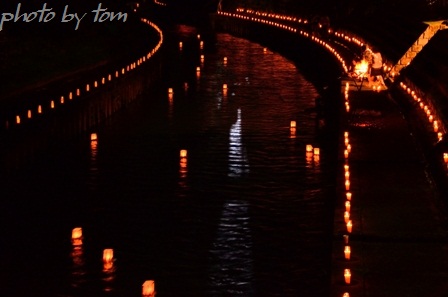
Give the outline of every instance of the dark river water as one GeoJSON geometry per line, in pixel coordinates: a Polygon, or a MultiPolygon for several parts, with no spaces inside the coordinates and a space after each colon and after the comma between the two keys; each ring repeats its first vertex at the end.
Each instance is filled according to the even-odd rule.
{"type": "Polygon", "coordinates": [[[157,296],[328,296],[330,251],[329,202],[325,189],[328,177],[325,171],[326,152],[321,150],[320,159],[305,156],[305,144],[319,146],[314,108],[317,91],[292,62],[254,43],[223,34],[204,40],[204,49],[200,50],[198,33],[193,27],[179,26],[166,36],[166,58],[162,83],[155,89],[146,91],[141,98],[97,130],[98,142],[93,144],[87,139],[64,144],[42,156],[13,176],[3,177],[1,184],[0,229],[0,297],[57,296],[141,296],[143,281],[155,280],[157,296]],[[115,261],[112,269],[104,270],[102,256],[105,248],[113,248],[115,261]],[[71,232],[76,227],[83,228],[83,243],[81,247],[72,247],[71,232]],[[296,133],[290,132],[290,121],[297,121],[296,133]],[[180,152],[187,149],[187,160],[180,160],[180,152]],[[171,86],[174,93],[170,100],[167,91],[171,86]],[[228,85],[227,92],[223,92],[223,83],[228,85]],[[183,50],[179,50],[179,41],[183,41],[183,50]],[[195,67],[201,67],[199,76],[195,67]]]}

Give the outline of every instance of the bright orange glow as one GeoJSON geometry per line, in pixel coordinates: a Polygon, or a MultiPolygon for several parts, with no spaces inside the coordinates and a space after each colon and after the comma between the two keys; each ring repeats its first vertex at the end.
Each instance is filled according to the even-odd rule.
{"type": "Polygon", "coordinates": [[[169,94],[173,94],[173,88],[169,88],[168,91],[169,94]]]}
{"type": "Polygon", "coordinates": [[[183,46],[183,42],[179,42],[179,49],[181,49],[182,51],[183,46]]]}
{"type": "Polygon", "coordinates": [[[152,280],[148,280],[144,282],[142,288],[142,293],[143,297],[151,297],[155,296],[155,282],[152,280]]]}
{"type": "Polygon", "coordinates": [[[359,76],[357,77],[363,77],[367,74],[368,68],[368,62],[364,60],[363,60],[360,62],[355,64],[354,72],[359,76]]]}
{"type": "Polygon", "coordinates": [[[80,97],[80,89],[78,88],[76,93],[78,97],[79,95],[80,97]]]}
{"type": "Polygon", "coordinates": [[[344,272],[344,276],[345,282],[346,284],[350,284],[351,280],[351,273],[350,269],[345,269],[344,272]]]}
{"type": "Polygon", "coordinates": [[[313,151],[314,155],[320,155],[320,148],[314,148],[313,151]]]}
{"type": "Polygon", "coordinates": [[[82,229],[81,227],[77,227],[72,230],[72,244],[76,246],[81,245],[82,245],[82,241],[83,237],[82,229]]]}
{"type": "Polygon", "coordinates": [[[309,144],[307,145],[306,146],[306,152],[313,152],[313,146],[309,144]]]}
{"type": "Polygon", "coordinates": [[[346,196],[347,200],[351,201],[352,197],[352,193],[350,192],[346,192],[346,196]]]}
{"type": "Polygon", "coordinates": [[[53,99],[50,104],[50,106],[53,110],[55,106],[53,99]]]}
{"type": "Polygon", "coordinates": [[[349,212],[351,211],[351,205],[350,201],[346,201],[345,204],[346,211],[349,212]]]}
{"type": "Polygon", "coordinates": [[[347,292],[345,292],[342,297],[350,297],[350,294],[347,292]]]}
{"type": "Polygon", "coordinates": [[[21,120],[20,121],[20,117],[18,114],[16,117],[16,124],[20,124],[21,120]]]}
{"type": "Polygon", "coordinates": [[[64,96],[61,96],[60,101],[61,104],[64,104],[64,96]]]}
{"type": "Polygon", "coordinates": [[[88,83],[86,86],[86,90],[87,92],[90,91],[90,86],[88,83]]]}
{"type": "Polygon", "coordinates": [[[351,249],[350,246],[345,246],[344,251],[344,255],[346,260],[350,260],[351,253],[351,249]]]}
{"type": "Polygon", "coordinates": [[[351,220],[349,220],[346,225],[347,229],[347,232],[350,233],[352,232],[353,225],[351,220]]]}
{"type": "Polygon", "coordinates": [[[448,153],[444,153],[443,156],[444,162],[447,163],[448,163],[448,153]]]}
{"type": "Polygon", "coordinates": [[[114,257],[113,249],[104,249],[103,252],[103,262],[105,263],[109,263],[113,261],[113,255],[114,257]]]}
{"type": "Polygon", "coordinates": [[[91,133],[90,138],[91,141],[97,141],[98,139],[97,134],[95,133],[91,133]]]}
{"type": "Polygon", "coordinates": [[[350,213],[347,211],[345,211],[344,214],[344,220],[346,224],[347,224],[350,219],[350,213]]]}
{"type": "Polygon", "coordinates": [[[351,181],[347,180],[345,182],[345,188],[348,192],[350,189],[350,182],[351,181]]]}
{"type": "Polygon", "coordinates": [[[38,107],[38,113],[41,114],[42,112],[42,108],[40,104],[38,107]]]}
{"type": "Polygon", "coordinates": [[[180,157],[182,158],[186,158],[187,156],[187,150],[183,149],[180,151],[180,157]]]}
{"type": "Polygon", "coordinates": [[[345,164],[344,167],[344,171],[349,171],[349,165],[345,164]]]}
{"type": "Polygon", "coordinates": [[[345,159],[347,159],[349,155],[349,151],[347,149],[345,150],[344,151],[344,155],[345,159]]]}
{"type": "Polygon", "coordinates": [[[69,94],[69,100],[72,100],[73,98],[73,94],[71,91],[69,94]]]}
{"type": "Polygon", "coordinates": [[[27,117],[28,115],[28,119],[32,118],[32,114],[31,110],[28,110],[27,117]]]}
{"type": "Polygon", "coordinates": [[[290,124],[290,128],[296,128],[296,121],[291,121],[290,124]]]}
{"type": "Polygon", "coordinates": [[[345,174],[344,175],[346,180],[348,180],[350,176],[350,172],[349,171],[345,171],[345,174]]]}

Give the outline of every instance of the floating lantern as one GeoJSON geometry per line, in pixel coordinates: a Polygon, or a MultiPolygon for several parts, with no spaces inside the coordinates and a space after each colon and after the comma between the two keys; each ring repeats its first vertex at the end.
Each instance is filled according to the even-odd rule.
{"type": "Polygon", "coordinates": [[[103,76],[102,80],[102,84],[105,84],[105,78],[103,76]]]}
{"type": "Polygon", "coordinates": [[[90,90],[90,86],[88,83],[86,86],[86,91],[89,92],[90,90]]]}
{"type": "Polygon", "coordinates": [[[197,37],[197,39],[200,39],[200,34],[198,34],[197,37]]]}
{"type": "Polygon", "coordinates": [[[103,263],[111,263],[113,260],[113,249],[104,249],[103,252],[103,263]]]}
{"type": "Polygon", "coordinates": [[[344,220],[346,224],[347,224],[350,219],[350,213],[347,211],[345,211],[344,214],[344,220]]]}
{"type": "Polygon", "coordinates": [[[306,152],[313,152],[313,146],[309,144],[307,145],[306,146],[306,152]]]}
{"type": "Polygon", "coordinates": [[[448,153],[443,153],[443,158],[445,163],[448,163],[448,153]]]}
{"type": "Polygon", "coordinates": [[[32,114],[31,110],[28,110],[27,117],[28,115],[28,119],[31,119],[32,118],[32,114]]]}
{"type": "Polygon", "coordinates": [[[38,107],[38,113],[41,114],[42,112],[42,108],[40,104],[38,107]]]}
{"type": "Polygon", "coordinates": [[[108,76],[108,80],[111,81],[112,79],[112,75],[110,73],[108,76]]]}
{"type": "Polygon", "coordinates": [[[291,121],[290,124],[290,128],[296,128],[296,121],[291,121]]]}
{"type": "Polygon", "coordinates": [[[346,211],[349,212],[351,211],[351,205],[350,201],[346,201],[345,204],[346,211]]]}
{"type": "Polygon", "coordinates": [[[344,172],[346,173],[344,175],[346,180],[348,180],[350,176],[350,172],[348,170],[344,172]]]}
{"type": "Polygon", "coordinates": [[[227,64],[227,57],[224,57],[223,60],[224,64],[227,64]]]}
{"type": "Polygon", "coordinates": [[[200,49],[203,49],[204,43],[203,41],[200,41],[200,49]]]}
{"type": "Polygon", "coordinates": [[[20,124],[21,120],[20,121],[20,117],[18,114],[16,117],[16,124],[20,124]]]}
{"type": "Polygon", "coordinates": [[[348,245],[349,241],[349,235],[343,235],[344,244],[347,245],[348,245]]]}
{"type": "Polygon", "coordinates": [[[441,141],[442,141],[443,137],[443,134],[440,132],[438,132],[437,136],[438,134],[438,140],[441,141]]]}
{"type": "Polygon", "coordinates": [[[344,155],[345,159],[347,159],[349,155],[349,151],[347,149],[345,150],[344,151],[344,155]]]}
{"type": "Polygon", "coordinates": [[[438,122],[436,119],[433,123],[434,132],[438,132],[438,122]]]}
{"type": "Polygon", "coordinates": [[[96,80],[94,83],[94,86],[95,88],[98,87],[98,84],[96,80]]]}
{"type": "Polygon", "coordinates": [[[314,152],[313,150],[314,155],[320,155],[320,148],[314,148],[314,152]]]}
{"type": "Polygon", "coordinates": [[[119,73],[117,70],[115,73],[115,77],[117,77],[118,79],[119,73]]]}
{"type": "Polygon", "coordinates": [[[72,100],[73,98],[73,94],[71,91],[69,94],[69,100],[72,100]]]}
{"type": "Polygon", "coordinates": [[[349,143],[349,139],[347,138],[346,137],[344,142],[345,146],[347,146],[349,143]]]}
{"type": "Polygon", "coordinates": [[[350,246],[345,246],[344,251],[344,255],[346,260],[350,260],[351,253],[351,249],[350,246]]]}
{"type": "Polygon", "coordinates": [[[347,146],[347,150],[350,154],[351,150],[351,144],[348,144],[347,146]]]}
{"type": "Polygon", "coordinates": [[[347,138],[349,137],[349,132],[345,131],[344,133],[344,137],[347,138]]]}
{"type": "Polygon", "coordinates": [[[151,297],[155,296],[155,282],[152,280],[148,280],[144,282],[142,288],[142,296],[145,297],[151,297]]]}
{"type": "Polygon", "coordinates": [[[267,53],[267,48],[264,48],[263,51],[265,53],[267,53]]]}
{"type": "Polygon", "coordinates": [[[344,169],[346,172],[349,171],[349,165],[345,164],[344,167],[344,169]]]}
{"type": "MultiPolygon", "coordinates": [[[[227,88],[227,84],[223,84],[223,89],[226,90],[227,90],[228,86],[227,88]]],[[[293,122],[292,120],[291,123],[293,122]]],[[[295,124],[295,121],[294,122],[295,124]]]]}
{"type": "Polygon", "coordinates": [[[55,106],[53,99],[50,104],[50,106],[53,110],[55,106]]]}
{"type": "Polygon", "coordinates": [[[429,118],[429,122],[432,123],[433,121],[433,115],[430,115],[429,118]]]}
{"type": "Polygon", "coordinates": [[[352,193],[350,192],[346,192],[346,196],[347,200],[351,201],[352,197],[352,193]]]}
{"type": "Polygon", "coordinates": [[[82,245],[82,241],[83,237],[82,229],[81,227],[77,227],[72,230],[72,244],[75,246],[82,245]]]}
{"type": "Polygon", "coordinates": [[[351,280],[351,273],[350,269],[344,269],[344,276],[345,282],[346,284],[350,284],[351,280]]]}
{"type": "Polygon", "coordinates": [[[91,133],[90,138],[91,141],[97,141],[98,140],[97,133],[91,133]]]}
{"type": "Polygon", "coordinates": [[[349,233],[353,232],[352,231],[352,229],[353,225],[351,220],[349,220],[346,224],[348,234],[349,233]]]}
{"type": "Polygon", "coordinates": [[[168,90],[168,94],[173,94],[173,88],[169,88],[168,90]]]}
{"type": "Polygon", "coordinates": [[[200,72],[200,67],[198,65],[196,68],[196,72],[200,72]]]}
{"type": "Polygon", "coordinates": [[[64,104],[64,96],[61,96],[60,101],[61,104],[64,104]]]}
{"type": "Polygon", "coordinates": [[[183,47],[183,43],[181,42],[179,42],[179,48],[181,51],[183,47]]]}
{"type": "Polygon", "coordinates": [[[187,156],[187,150],[183,149],[180,151],[180,157],[182,158],[186,158],[187,156]]]}
{"type": "Polygon", "coordinates": [[[347,180],[345,182],[345,188],[348,192],[350,189],[350,182],[351,181],[347,180]]]}

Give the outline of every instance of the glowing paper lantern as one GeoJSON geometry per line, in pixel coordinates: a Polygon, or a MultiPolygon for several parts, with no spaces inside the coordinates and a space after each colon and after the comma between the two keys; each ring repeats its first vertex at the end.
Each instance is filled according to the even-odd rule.
{"type": "Polygon", "coordinates": [[[345,187],[346,191],[349,191],[350,189],[350,182],[351,181],[347,180],[345,182],[345,187]]]}
{"type": "Polygon", "coordinates": [[[168,90],[168,94],[173,94],[173,88],[169,88],[168,90]]]}
{"type": "Polygon", "coordinates": [[[76,94],[78,96],[80,96],[80,89],[78,87],[76,94]]]}
{"type": "Polygon", "coordinates": [[[72,100],[73,98],[73,94],[71,91],[69,94],[69,100],[72,100]]]}
{"type": "Polygon", "coordinates": [[[349,212],[351,211],[351,205],[350,201],[346,201],[345,204],[346,211],[349,212]]]}
{"type": "Polygon", "coordinates": [[[306,152],[313,152],[313,146],[309,144],[307,145],[306,146],[306,152]]]}
{"type": "Polygon", "coordinates": [[[86,86],[86,90],[87,92],[90,91],[90,86],[88,83],[86,86]]]}
{"type": "Polygon", "coordinates": [[[346,260],[350,260],[351,253],[351,249],[350,246],[345,246],[344,251],[344,255],[346,260]]]}
{"type": "Polygon", "coordinates": [[[27,115],[29,119],[32,118],[32,114],[31,110],[28,110],[28,111],[27,115]]]}
{"type": "Polygon", "coordinates": [[[187,156],[187,150],[183,149],[180,151],[180,157],[182,158],[186,158],[187,156]]]}
{"type": "Polygon", "coordinates": [[[343,175],[345,175],[345,179],[348,180],[350,176],[350,172],[348,170],[344,172],[346,173],[343,175]]]}
{"type": "Polygon", "coordinates": [[[349,155],[349,151],[347,149],[345,150],[344,151],[344,155],[345,159],[347,159],[349,155]]]}
{"type": "Polygon", "coordinates": [[[351,150],[351,144],[348,144],[347,146],[347,150],[350,154],[351,150]]]}
{"type": "Polygon", "coordinates": [[[345,282],[346,284],[350,284],[351,280],[351,273],[350,269],[345,269],[344,272],[344,276],[345,282]]]}
{"type": "Polygon", "coordinates": [[[81,227],[77,227],[72,230],[72,244],[75,246],[82,245],[82,241],[83,237],[82,229],[81,227]]]}
{"type": "Polygon", "coordinates": [[[200,67],[198,65],[196,68],[197,73],[198,72],[200,72],[200,67]]]}
{"type": "Polygon", "coordinates": [[[18,114],[16,117],[16,124],[20,124],[21,120],[20,121],[20,117],[18,114]]]}
{"type": "Polygon", "coordinates": [[[346,192],[346,194],[347,200],[351,201],[352,197],[352,193],[350,192],[346,192]]]}
{"type": "Polygon", "coordinates": [[[290,124],[290,128],[296,128],[296,121],[291,121],[290,124]]]}
{"type": "Polygon", "coordinates": [[[347,211],[345,211],[344,214],[344,220],[346,224],[347,224],[350,219],[350,213],[347,211]]]}
{"type": "Polygon", "coordinates": [[[444,162],[447,163],[448,163],[448,153],[444,153],[443,156],[444,162]]]}
{"type": "Polygon", "coordinates": [[[38,107],[38,113],[41,114],[42,112],[42,108],[40,104],[38,107]]]}
{"type": "Polygon", "coordinates": [[[203,49],[204,43],[203,41],[200,41],[200,49],[203,49]]]}
{"type": "Polygon", "coordinates": [[[181,51],[183,47],[183,43],[181,42],[179,42],[179,48],[181,51]]]}
{"type": "Polygon", "coordinates": [[[345,131],[344,133],[344,137],[347,138],[349,137],[349,132],[345,131]]]}
{"type": "Polygon", "coordinates": [[[144,282],[142,288],[142,296],[145,297],[151,297],[155,296],[155,282],[152,280],[148,280],[144,282]]]}
{"type": "Polygon", "coordinates": [[[64,104],[64,96],[61,96],[60,101],[61,104],[64,104]]]}
{"type": "Polygon", "coordinates": [[[103,262],[106,263],[111,263],[113,261],[113,257],[114,253],[113,254],[113,249],[104,249],[103,252],[103,262]]]}
{"type": "Polygon", "coordinates": [[[347,232],[350,233],[352,232],[352,229],[353,225],[351,220],[349,220],[346,225],[347,228],[347,232]]]}
{"type": "Polygon", "coordinates": [[[223,60],[224,64],[227,64],[227,57],[224,57],[223,60]]]}
{"type": "Polygon", "coordinates": [[[55,105],[53,99],[50,104],[51,108],[54,109],[55,105]]]}
{"type": "Polygon", "coordinates": [[[349,171],[349,165],[345,164],[344,167],[344,169],[346,172],[349,171]]]}
{"type": "Polygon", "coordinates": [[[314,155],[320,155],[320,148],[313,148],[313,151],[314,155]]]}
{"type": "Polygon", "coordinates": [[[91,141],[97,141],[98,139],[97,134],[95,133],[91,133],[90,138],[91,141]]]}

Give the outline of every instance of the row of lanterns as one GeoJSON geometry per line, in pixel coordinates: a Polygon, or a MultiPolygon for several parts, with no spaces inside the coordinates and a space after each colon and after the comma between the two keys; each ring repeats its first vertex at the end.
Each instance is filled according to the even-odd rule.
{"type": "Polygon", "coordinates": [[[154,0],[154,3],[161,6],[167,6],[167,4],[163,2],[157,1],[159,0],[154,0]]]}
{"type": "MultiPolygon", "coordinates": [[[[252,21],[273,26],[283,29],[287,30],[293,33],[297,33],[297,29],[293,27],[277,22],[249,16],[236,13],[222,12],[221,10],[218,14],[229,17],[232,17],[252,21]]],[[[338,59],[341,65],[345,72],[348,72],[348,68],[344,60],[340,54],[327,42],[320,39],[305,31],[301,30],[299,33],[303,36],[310,38],[314,41],[323,46],[338,59]]]]}
{"type": "MultiPolygon", "coordinates": [[[[432,125],[433,132],[434,132],[438,140],[441,141],[443,137],[443,132],[446,131],[446,127],[444,127],[443,122],[439,120],[434,109],[420,96],[417,94],[421,93],[416,89],[412,88],[404,83],[400,81],[400,86],[415,102],[425,114],[429,123],[432,125]]],[[[443,152],[443,162],[448,166],[448,152],[443,152]]]]}
{"type": "MultiPolygon", "coordinates": [[[[114,250],[111,248],[107,248],[103,250],[102,262],[103,260],[103,271],[108,272],[113,271],[114,267],[115,258],[114,257],[114,250]]],[[[81,227],[77,227],[72,229],[71,239],[73,247],[78,253],[73,254],[78,254],[82,247],[84,238],[83,235],[83,231],[81,227]]],[[[156,295],[155,288],[155,280],[146,280],[142,285],[142,297],[153,297],[156,295]]]]}
{"type": "MultiPolygon", "coordinates": [[[[236,10],[237,14],[233,13],[219,12],[217,13],[227,16],[235,17],[237,18],[254,21],[266,24],[275,26],[296,33],[298,30],[290,26],[273,21],[260,19],[255,17],[250,17],[246,15],[242,15],[242,13],[251,15],[251,14],[265,18],[295,22],[302,24],[306,24],[309,22],[305,19],[304,19],[286,15],[271,13],[257,11],[249,9],[237,8],[236,10]]],[[[335,31],[330,28],[327,32],[347,42],[352,43],[360,47],[361,47],[365,44],[360,38],[350,34],[335,31]]],[[[335,55],[338,60],[340,61],[345,72],[349,72],[345,62],[342,58],[338,52],[325,41],[320,39],[316,37],[312,37],[314,41],[315,41],[326,47],[331,53],[335,55]]],[[[385,63],[383,67],[385,72],[388,73],[392,70],[392,66],[385,63]]],[[[312,34],[307,33],[304,31],[300,31],[300,34],[304,36],[308,37],[312,34]]],[[[390,74],[392,78],[396,75],[393,72],[390,74]]],[[[323,26],[319,24],[320,28],[323,26]]]]}
{"type": "MultiPolygon", "coordinates": [[[[116,70],[114,74],[110,73],[107,77],[105,76],[98,80],[96,80],[91,84],[86,84],[85,88],[85,92],[90,92],[92,88],[96,88],[109,82],[114,78],[118,78],[120,75],[124,75],[125,73],[135,69],[143,63],[150,59],[159,49],[163,42],[163,33],[159,27],[155,24],[145,19],[141,19],[141,21],[147,24],[155,29],[159,34],[159,40],[156,46],[149,52],[144,56],[140,58],[136,61],[127,65],[120,70],[116,70]]],[[[69,92],[68,96],[68,100],[72,100],[75,97],[80,97],[82,92],[81,88],[77,88],[74,92],[69,92]]],[[[15,123],[18,125],[22,123],[23,119],[21,115],[16,115],[15,119],[15,123]]],[[[33,116],[33,110],[28,109],[26,113],[26,118],[30,120],[33,116]]],[[[37,114],[43,114],[43,105],[38,105],[36,109],[37,114]]],[[[55,109],[56,105],[56,101],[51,99],[50,104],[50,109],[55,109]]],[[[64,104],[66,101],[64,96],[61,96],[59,100],[59,104],[64,104]]],[[[6,128],[10,127],[9,126],[9,121],[6,122],[6,128]]]]}

